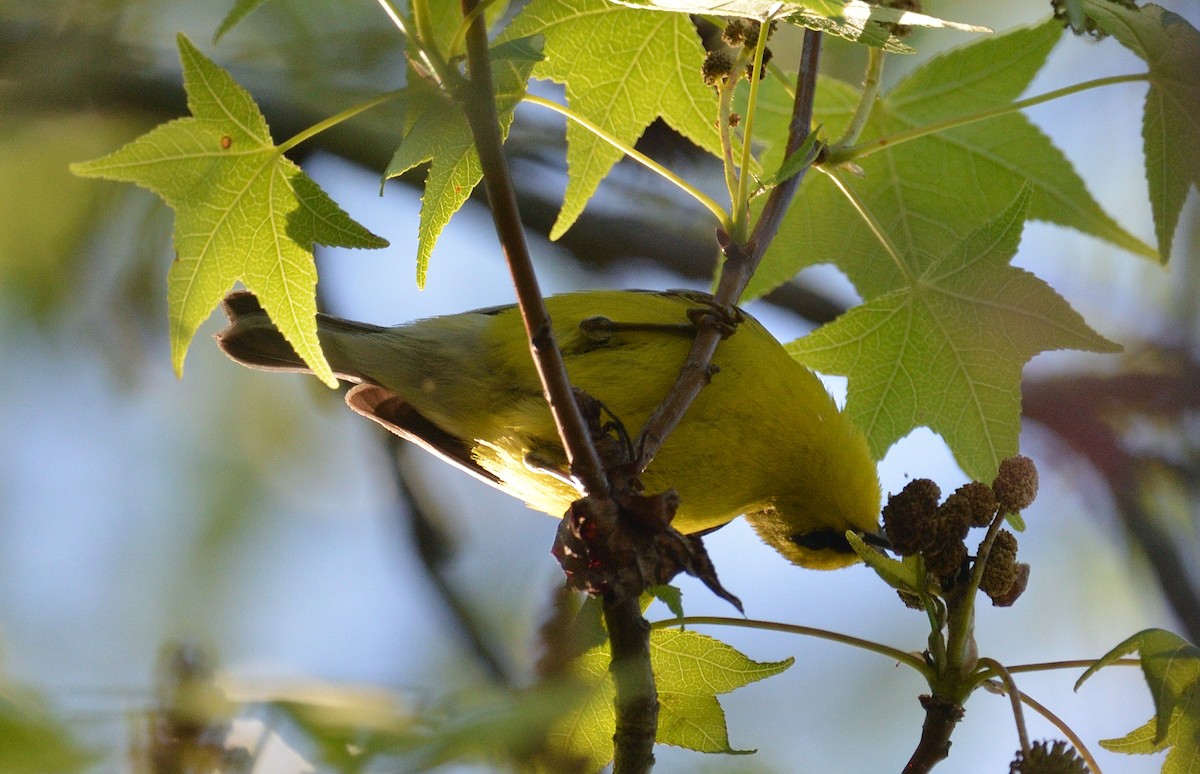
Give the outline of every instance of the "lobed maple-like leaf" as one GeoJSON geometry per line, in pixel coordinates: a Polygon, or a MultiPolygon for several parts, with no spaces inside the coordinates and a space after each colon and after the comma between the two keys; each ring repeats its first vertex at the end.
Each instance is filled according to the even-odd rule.
{"type": "Polygon", "coordinates": [[[852,41],[899,53],[911,53],[915,50],[902,43],[894,33],[896,25],[947,28],[965,31],[988,32],[988,28],[940,19],[917,12],[856,0],[806,0],[802,3],[791,0],[610,0],[629,7],[686,13],[748,18],[764,21],[778,19],[845,38],[852,41]]]}
{"type": "Polygon", "coordinates": [[[237,0],[233,6],[222,20],[214,34],[213,39],[214,43],[259,7],[265,4],[269,0],[237,0]]]}
{"type": "MultiPolygon", "coordinates": [[[[785,671],[795,660],[790,658],[779,662],[756,662],[721,641],[695,632],[657,629],[651,631],[650,656],[660,703],[657,742],[710,753],[739,754],[729,743],[724,713],[716,696],[785,671]]],[[[563,717],[547,737],[550,744],[568,759],[583,758],[594,770],[603,767],[613,756],[612,736],[615,724],[614,690],[609,672],[609,651],[606,643],[588,651],[573,664],[579,678],[590,683],[603,684],[581,708],[563,717]]]]}
{"type": "Polygon", "coordinates": [[[1159,252],[1164,262],[1169,259],[1173,238],[1188,191],[1193,186],[1200,187],[1200,32],[1180,16],[1151,3],[1133,9],[1107,0],[1083,0],[1083,11],[1105,31],[1149,64],[1150,88],[1146,97],[1143,119],[1143,135],[1146,172],[1159,252]]]}
{"type": "MultiPolygon", "coordinates": [[[[443,228],[467,200],[482,178],[482,169],[465,113],[444,91],[421,77],[409,67],[409,94],[404,137],[385,173],[385,179],[396,177],[425,162],[431,162],[423,193],[418,234],[417,281],[419,286],[424,287],[432,250],[443,228]]],[[[502,135],[507,136],[515,107],[523,96],[534,64],[541,59],[540,41],[534,36],[503,41],[491,50],[494,85],[502,135]]]]}
{"type": "MultiPolygon", "coordinates": [[[[1096,203],[1066,157],[1023,114],[1011,113],[929,135],[855,159],[862,177],[843,176],[846,184],[899,251],[916,258],[935,255],[952,245],[1007,204],[1027,180],[1035,185],[1029,216],[1079,230],[1140,255],[1157,259],[1156,251],[1125,231],[1096,203]]],[[[1012,103],[1030,83],[1063,33],[1060,23],[1053,21],[977,42],[928,61],[880,98],[863,133],[867,145],[898,133],[1004,107],[1012,103]]],[[[745,295],[757,297],[785,282],[807,265],[831,262],[843,269],[865,299],[896,287],[901,278],[881,241],[829,175],[809,175],[745,295]]],[[[815,119],[833,137],[848,122],[853,86],[823,78],[819,85],[815,119]]],[[[762,136],[780,136],[781,106],[762,115],[768,125],[762,136]]],[[[780,89],[765,94],[778,101],[780,89]]]]}
{"type": "Polygon", "coordinates": [[[270,317],[296,351],[322,380],[333,387],[337,383],[320,349],[316,331],[314,243],[335,246],[378,248],[388,244],[353,220],[273,144],[265,119],[249,94],[181,34],[177,37],[191,117],[166,123],[103,158],[70,166],[75,174],[136,183],[157,193],[175,211],[174,242],[176,257],[168,272],[168,305],[172,359],[176,372],[181,374],[186,351],[196,331],[235,282],[241,282],[258,296],[270,317]]]}
{"type": "Polygon", "coordinates": [[[872,453],[878,460],[892,444],[919,426],[928,426],[944,438],[962,469],[974,480],[991,481],[1002,460],[1017,453],[1020,422],[1020,378],[1023,364],[1040,351],[1069,348],[1113,353],[1120,348],[1090,329],[1057,293],[1036,276],[1008,264],[1017,250],[1032,191],[1027,185],[1003,213],[940,255],[918,261],[909,253],[903,254],[908,279],[893,290],[879,294],[787,348],[798,359],[819,371],[849,376],[846,412],[866,432],[872,453]]]}
{"type": "MultiPolygon", "coordinates": [[[[1004,207],[1027,180],[1035,185],[1030,217],[1073,228],[1157,261],[1157,252],[1124,230],[1093,199],[1067,159],[1039,129],[1017,112],[942,131],[892,147],[887,146],[855,161],[863,174],[845,182],[899,251],[916,256],[938,254],[1004,207]]],[[[974,43],[931,60],[905,78],[879,100],[863,133],[867,144],[902,132],[1011,105],[1036,74],[1063,32],[1060,25],[1052,21],[974,43]]],[[[900,278],[878,237],[829,176],[809,175],[745,296],[758,297],[786,281],[807,266],[831,261],[844,270],[865,299],[893,288],[900,278]]],[[[815,119],[832,136],[849,121],[849,98],[859,90],[835,80],[820,80],[815,119]],[[832,101],[833,112],[821,112],[832,101]]],[[[763,114],[769,125],[761,136],[779,136],[782,107],[763,114]]],[[[766,93],[778,101],[780,89],[766,93]]]]}
{"type": "MultiPolygon", "coordinates": [[[[705,53],[691,20],[684,14],[634,10],[602,0],[532,0],[504,34],[508,38],[539,34],[545,36],[545,59],[534,68],[534,76],[565,84],[568,106],[626,144],[632,146],[651,122],[660,117],[677,131],[715,156],[721,153],[720,138],[714,124],[719,109],[715,91],[703,83],[700,73],[705,53]]],[[[550,236],[555,240],[570,228],[613,165],[622,157],[622,151],[571,121],[566,129],[568,181],[561,210],[550,236]]]]}
{"type": "Polygon", "coordinates": [[[1141,667],[1155,706],[1155,715],[1148,722],[1121,738],[1102,740],[1100,745],[1111,751],[1128,754],[1145,754],[1169,750],[1162,769],[1165,774],[1195,774],[1200,768],[1200,648],[1171,632],[1159,629],[1148,629],[1131,636],[1104,655],[1080,677],[1075,686],[1076,690],[1097,671],[1134,652],[1138,652],[1141,667]]]}

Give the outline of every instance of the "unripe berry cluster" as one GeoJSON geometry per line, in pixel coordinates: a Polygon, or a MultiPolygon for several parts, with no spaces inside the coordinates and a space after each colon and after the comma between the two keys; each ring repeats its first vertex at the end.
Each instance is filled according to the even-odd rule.
{"type": "Polygon", "coordinates": [[[1070,745],[1063,741],[1056,741],[1052,743],[1045,741],[1032,743],[1028,755],[1020,751],[1010,766],[1010,774],[1087,774],[1089,770],[1085,762],[1070,745]]]}
{"type": "MultiPolygon", "coordinates": [[[[1030,459],[1018,455],[1004,461],[994,482],[989,486],[980,482],[971,482],[959,488],[939,504],[941,493],[936,484],[928,479],[916,479],[908,483],[900,493],[890,496],[883,510],[884,529],[893,550],[903,556],[922,555],[930,580],[945,590],[967,581],[974,569],[965,541],[971,528],[989,527],[997,515],[1016,514],[1030,505],[1037,494],[1037,471],[1030,459]]],[[[1023,591],[1028,581],[1029,565],[1017,562],[1017,539],[1011,532],[1002,529],[995,536],[983,567],[980,588],[998,606],[1010,606],[1023,591]]],[[[982,542],[976,555],[986,549],[982,542]]]]}
{"type": "MultiPolygon", "coordinates": [[[[722,41],[732,48],[741,50],[731,55],[728,51],[717,49],[709,52],[702,66],[702,75],[706,85],[717,86],[724,82],[732,72],[734,60],[744,61],[754,51],[761,33],[761,22],[736,17],[728,22],[722,33],[722,41]]],[[[769,48],[765,48],[763,54],[763,64],[758,78],[765,77],[767,64],[773,55],[769,48]]],[[[753,78],[753,64],[748,62],[745,66],[745,78],[753,78]]],[[[767,31],[768,37],[775,32],[777,23],[772,20],[767,31]]]]}

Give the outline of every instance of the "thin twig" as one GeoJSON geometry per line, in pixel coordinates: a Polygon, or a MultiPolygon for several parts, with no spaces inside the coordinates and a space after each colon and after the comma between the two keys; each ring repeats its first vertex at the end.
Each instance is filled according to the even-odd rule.
{"type": "Polygon", "coordinates": [[[1021,706],[1021,694],[1011,673],[1000,662],[988,657],[984,657],[979,660],[980,665],[986,667],[995,674],[1002,684],[1006,693],[1010,700],[1021,749],[1025,756],[1030,755],[1030,745],[1026,726],[1021,706]]]}
{"type": "Polygon", "coordinates": [[[1091,774],[1102,774],[1099,764],[1083,740],[1068,724],[1049,709],[1024,693],[1020,693],[1019,697],[1021,701],[1054,725],[1071,743],[1087,765],[1091,774]]]}
{"type": "MultiPolygon", "coordinates": [[[[470,90],[463,102],[481,164],[494,222],[510,269],[537,370],[574,475],[592,499],[606,499],[611,496],[607,475],[574,395],[533,268],[517,206],[515,191],[504,154],[494,95],[485,23],[482,15],[475,15],[466,35],[467,56],[470,78],[465,87],[470,90]]],[[[616,685],[616,731],[614,735],[614,774],[646,774],[653,768],[658,716],[658,702],[649,650],[649,627],[639,610],[636,595],[626,599],[604,598],[604,615],[612,648],[610,669],[616,685]]],[[[463,17],[471,17],[479,0],[462,0],[463,17]]]]}
{"type": "MultiPolygon", "coordinates": [[[[566,451],[572,473],[590,496],[607,498],[609,487],[603,465],[592,443],[589,431],[576,402],[563,360],[554,338],[550,320],[528,250],[511,176],[503,150],[501,133],[496,109],[485,22],[482,15],[476,15],[470,26],[466,38],[470,78],[464,86],[469,92],[463,104],[483,170],[484,182],[501,246],[509,266],[522,316],[541,383],[566,451]]],[[[462,0],[463,16],[471,16],[479,0],[462,0]]]]}
{"type": "MultiPolygon", "coordinates": [[[[713,355],[722,336],[720,320],[704,317],[701,321],[691,349],[674,386],[646,423],[637,442],[639,471],[646,468],[711,376],[710,368],[713,355]]],[[[771,243],[803,177],[805,169],[772,189],[752,233],[746,243],[729,241],[729,234],[720,234],[726,257],[713,301],[720,308],[735,306],[767,247],[771,243]]],[[[801,57],[797,89],[784,157],[788,157],[802,145],[811,129],[817,72],[821,48],[821,33],[806,29],[801,57]]]]}

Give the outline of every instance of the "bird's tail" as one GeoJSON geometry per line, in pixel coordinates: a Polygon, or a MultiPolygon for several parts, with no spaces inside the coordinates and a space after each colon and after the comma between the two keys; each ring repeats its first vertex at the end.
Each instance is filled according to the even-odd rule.
{"type": "MultiPolygon", "coordinates": [[[[226,296],[222,306],[230,323],[216,335],[217,345],[232,359],[246,366],[264,370],[306,373],[312,372],[271,321],[255,295],[248,291],[236,291],[226,296]]],[[[352,322],[324,315],[318,315],[318,330],[322,348],[336,375],[342,379],[359,382],[365,378],[349,357],[345,356],[343,342],[347,336],[384,330],[376,326],[352,322]]]]}

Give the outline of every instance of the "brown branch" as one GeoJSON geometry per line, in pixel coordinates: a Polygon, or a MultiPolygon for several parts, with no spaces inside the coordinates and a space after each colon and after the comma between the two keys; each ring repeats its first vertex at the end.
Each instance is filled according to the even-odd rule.
{"type": "MultiPolygon", "coordinates": [[[[495,102],[484,16],[476,13],[469,27],[466,41],[470,77],[463,103],[484,172],[484,180],[497,230],[512,276],[535,363],[569,461],[572,473],[583,485],[589,502],[606,501],[611,495],[607,474],[575,397],[548,315],[527,248],[512,180],[504,154],[495,102]]],[[[611,670],[616,684],[614,750],[614,774],[644,774],[653,768],[659,704],[649,652],[649,626],[641,615],[637,594],[630,596],[604,595],[604,613],[612,650],[611,670]]],[[[470,17],[479,0],[462,0],[463,17],[470,17]]]]}
{"type": "Polygon", "coordinates": [[[616,720],[614,736],[614,774],[643,774],[652,770],[654,762],[653,746],[656,736],[659,707],[654,675],[649,659],[649,624],[641,615],[638,598],[617,601],[605,600],[604,615],[611,648],[610,672],[614,680],[616,720]]]}
{"type": "MultiPolygon", "coordinates": [[[[698,331],[675,384],[664,400],[646,422],[637,443],[638,470],[645,469],[711,377],[711,360],[724,333],[719,317],[713,315],[701,317],[698,331]]],[[[744,244],[730,241],[727,234],[719,235],[726,258],[719,280],[714,300],[717,308],[731,308],[735,306],[777,230],[804,175],[804,170],[772,189],[762,212],[748,241],[744,244]]],[[[806,29],[802,52],[796,93],[784,158],[799,148],[811,130],[817,73],[821,49],[821,33],[806,29]]]]}
{"type": "MultiPolygon", "coordinates": [[[[534,362],[569,461],[572,473],[583,485],[586,492],[595,497],[607,497],[609,489],[604,467],[592,443],[590,433],[575,399],[563,359],[555,341],[551,323],[530,257],[511,176],[505,156],[496,105],[484,14],[476,14],[468,30],[466,41],[470,78],[462,85],[466,97],[461,100],[483,168],[483,177],[497,233],[511,273],[521,313],[529,339],[534,362]]],[[[478,0],[462,0],[463,17],[469,17],[479,4],[478,0]]]]}
{"type": "Polygon", "coordinates": [[[926,713],[919,744],[903,770],[903,774],[924,774],[932,770],[935,765],[948,757],[951,744],[950,738],[954,729],[963,716],[963,708],[956,702],[947,698],[937,696],[924,695],[919,698],[926,713]]]}

